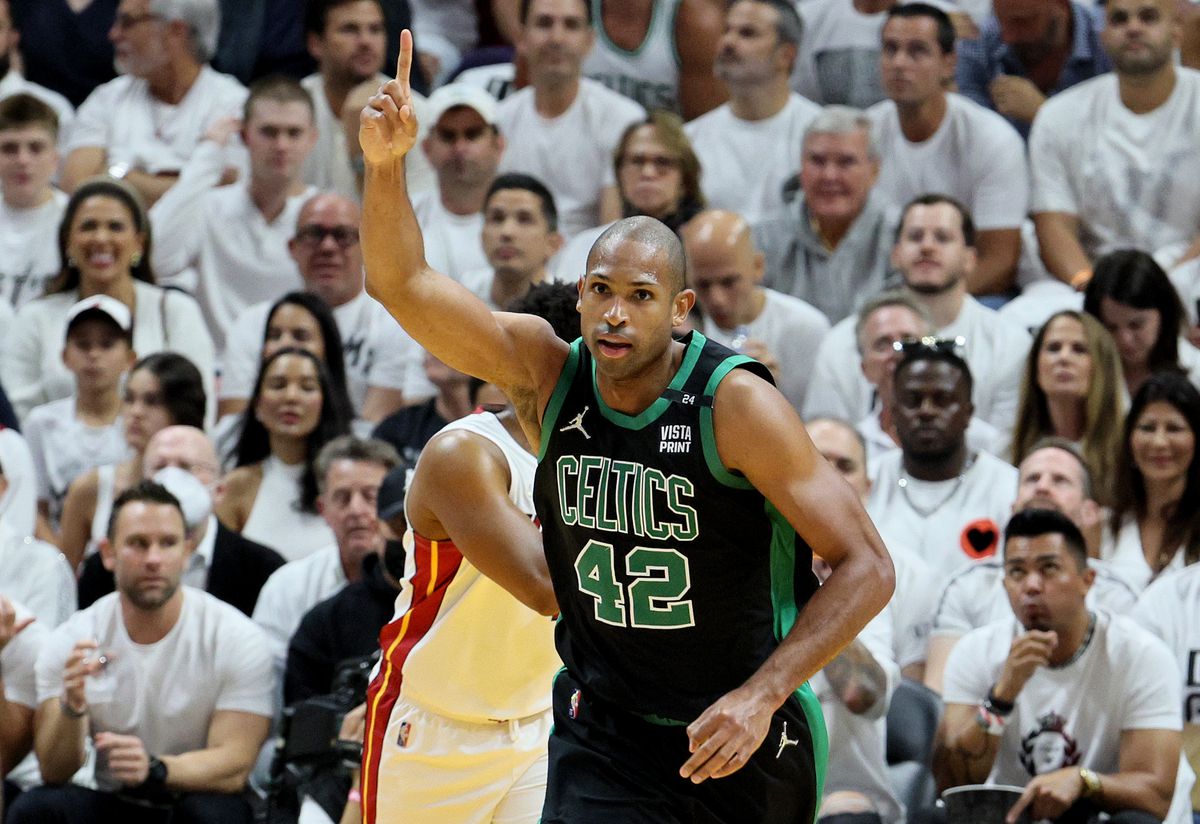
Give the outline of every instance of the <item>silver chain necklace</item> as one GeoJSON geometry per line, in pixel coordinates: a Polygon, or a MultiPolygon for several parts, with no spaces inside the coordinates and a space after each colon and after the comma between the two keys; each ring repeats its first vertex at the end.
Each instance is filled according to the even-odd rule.
{"type": "Polygon", "coordinates": [[[954,479],[954,483],[948,494],[934,505],[930,507],[918,505],[912,498],[908,489],[910,478],[902,474],[897,481],[897,485],[910,508],[923,518],[927,518],[934,514],[944,506],[956,495],[963,483],[965,476],[973,464],[975,456],[972,454],[967,458],[959,475],[954,479]]]}

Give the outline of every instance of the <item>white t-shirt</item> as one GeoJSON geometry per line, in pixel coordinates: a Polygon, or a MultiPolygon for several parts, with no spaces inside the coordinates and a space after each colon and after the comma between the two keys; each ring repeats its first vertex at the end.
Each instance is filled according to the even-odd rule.
{"type": "Polygon", "coordinates": [[[793,92],[784,107],[776,114],[758,121],[749,121],[736,117],[727,103],[687,123],[684,129],[702,166],[701,187],[709,207],[735,211],[753,224],[784,206],[783,188],[799,171],[805,130],[821,111],[820,106],[793,92]]]}
{"type": "MultiPolygon", "coordinates": [[[[8,701],[36,711],[38,705],[37,694],[36,665],[39,654],[50,635],[51,628],[39,620],[35,620],[10,640],[0,651],[0,669],[3,673],[4,697],[8,701]]],[[[14,598],[9,598],[17,624],[35,614],[14,598]]]]}
{"type": "Polygon", "coordinates": [[[1118,248],[1133,247],[1152,252],[1173,244],[1190,243],[1200,228],[1200,151],[1193,137],[1200,129],[1200,72],[1177,66],[1175,87],[1166,102],[1151,112],[1135,115],[1120,102],[1117,77],[1112,72],[1093,78],[1052,97],[1039,111],[1030,132],[1029,151],[1035,182],[1032,212],[1065,212],[1079,217],[1079,238],[1085,252],[1092,259],[1118,248]]]}
{"type": "Polygon", "coordinates": [[[250,197],[247,182],[212,189],[221,175],[220,150],[212,141],[202,142],[177,182],[149,211],[156,235],[151,259],[160,282],[194,291],[214,342],[219,350],[239,312],[260,301],[272,301],[289,291],[303,288],[298,269],[286,246],[294,234],[300,209],[317,191],[310,187],[288,198],[282,212],[269,223],[250,197]]]}
{"type": "MultiPolygon", "coordinates": [[[[361,199],[355,173],[351,166],[346,137],[339,112],[332,111],[325,93],[323,78],[318,72],[301,79],[300,84],[311,95],[314,106],[314,117],[317,130],[317,140],[304,165],[303,180],[311,186],[322,191],[331,191],[357,202],[361,199]]],[[[391,78],[377,74],[377,79],[382,83],[391,78]]]]}
{"type": "Polygon", "coordinates": [[[804,28],[799,50],[790,79],[791,87],[800,94],[820,104],[839,104],[865,108],[885,99],[879,68],[882,28],[887,16],[886,12],[863,14],[854,9],[853,4],[840,0],[810,0],[797,4],[804,28]]]}
{"type": "Polygon", "coordinates": [[[271,574],[261,589],[252,618],[266,633],[270,640],[278,671],[282,672],[288,645],[305,614],[315,605],[340,591],[347,583],[338,548],[334,544],[298,560],[290,561],[271,574]]]}
{"type": "MultiPolygon", "coordinates": [[[[348,392],[355,409],[360,411],[369,386],[375,386],[406,391],[415,384],[415,375],[420,374],[423,382],[422,350],[384,308],[364,291],[348,302],[331,310],[342,338],[348,392]]],[[[239,315],[230,330],[222,357],[220,396],[222,400],[232,398],[249,399],[260,363],[266,325],[273,300],[250,306],[239,315]]]]}
{"type": "MultiPolygon", "coordinates": [[[[1061,668],[1039,667],[1016,697],[988,783],[1023,786],[1033,777],[1065,767],[1086,767],[1102,774],[1119,772],[1120,736],[1124,730],[1150,729],[1181,730],[1181,695],[1174,657],[1164,644],[1129,618],[1097,612],[1093,638],[1077,660],[1061,668]]],[[[943,694],[946,704],[980,704],[999,677],[1014,638],[1024,630],[1012,616],[970,632],[959,641],[947,660],[943,694]]],[[[1190,801],[1183,810],[1174,803],[1166,824],[1191,824],[1190,801]]],[[[1177,781],[1175,797],[1186,802],[1192,780],[1177,781]]]]}
{"type": "Polygon", "coordinates": [[[70,135],[75,116],[75,110],[71,103],[61,94],[27,79],[15,69],[10,67],[7,73],[0,81],[0,100],[21,93],[32,95],[48,105],[54,110],[58,120],[58,146],[63,147],[70,135]]]}
{"type": "Polygon", "coordinates": [[[976,453],[974,462],[957,478],[945,481],[931,482],[914,479],[903,470],[902,453],[898,450],[882,457],[866,508],[882,533],[891,536],[924,559],[934,571],[936,590],[948,576],[975,560],[990,557],[1000,550],[1003,526],[1007,523],[1017,488],[1018,472],[1016,468],[986,453],[976,453]]]}
{"type": "Polygon", "coordinates": [[[32,454],[38,481],[38,500],[49,501],[51,522],[56,524],[60,516],[62,504],[70,484],[79,476],[96,467],[125,460],[130,452],[124,438],[123,422],[119,415],[110,425],[96,427],[85,425],[76,416],[74,396],[44,404],[33,409],[26,419],[24,433],[32,454]]]}
{"type": "Polygon", "coordinates": [[[482,212],[464,216],[452,213],[443,206],[439,192],[435,189],[413,198],[413,209],[423,236],[426,261],[434,269],[444,273],[458,281],[465,272],[489,266],[488,261],[482,246],[481,236],[484,220],[482,212]]]}
{"type": "Polygon", "coordinates": [[[587,78],[581,78],[577,97],[563,114],[553,119],[544,118],[536,111],[533,87],[512,93],[499,104],[497,115],[499,130],[508,143],[498,171],[527,173],[539,179],[553,194],[559,218],[559,231],[567,238],[600,222],[599,210],[601,190],[615,183],[613,156],[625,128],[647,116],[641,106],[587,78]]]}
{"type": "MultiPolygon", "coordinates": [[[[1139,593],[1145,589],[1154,575],[1154,571],[1146,559],[1141,540],[1140,530],[1136,518],[1131,515],[1125,518],[1112,544],[1104,555],[1114,571],[1130,582],[1139,593]]],[[[1163,571],[1182,569],[1184,565],[1184,551],[1179,549],[1163,571]]]]}
{"type": "Polygon", "coordinates": [[[26,441],[20,433],[11,429],[0,427],[0,462],[8,488],[0,498],[0,524],[20,536],[34,535],[37,509],[37,476],[32,454],[26,441]]]}
{"type": "Polygon", "coordinates": [[[1162,639],[1175,655],[1178,675],[1184,690],[1183,710],[1185,723],[1200,724],[1200,658],[1200,564],[1193,564],[1183,569],[1169,573],[1152,582],[1139,598],[1131,616],[1156,636],[1162,639]]]}
{"type": "MultiPolygon", "coordinates": [[[[810,375],[808,366],[829,328],[829,323],[822,312],[800,299],[762,287],[765,295],[763,308],[758,317],[745,326],[747,338],[762,342],[778,362],[778,389],[799,412],[803,403],[810,375]]],[[[701,330],[705,336],[727,347],[732,343],[739,330],[723,330],[710,318],[706,316],[701,330]]]]}
{"type": "Polygon", "coordinates": [[[937,193],[951,196],[966,206],[979,229],[1019,229],[1026,216],[1029,200],[1029,174],[1023,139],[1002,116],[954,93],[947,93],[947,109],[944,119],[932,137],[920,143],[912,143],[903,135],[894,101],[885,100],[868,109],[883,160],[876,188],[896,204],[903,204],[922,194],[937,193]]]}
{"type": "MultiPolygon", "coordinates": [[[[163,639],[150,645],[132,642],[123,623],[119,593],[110,593],[76,614],[54,631],[37,660],[38,703],[61,697],[63,690],[63,667],[74,645],[78,640],[95,639],[111,660],[102,678],[88,678],[89,734],[105,731],[136,734],[150,753],[176,755],[205,748],[213,713],[232,710],[271,718],[274,707],[269,644],[262,631],[239,611],[203,591],[182,587],[183,603],[179,619],[163,639]]],[[[110,791],[118,786],[98,762],[96,776],[100,789],[110,791]]]]}
{"type": "Polygon", "coordinates": [[[241,532],[243,537],[274,549],[287,561],[294,561],[316,553],[336,543],[336,538],[324,518],[318,514],[300,511],[296,506],[301,496],[301,481],[305,466],[303,462],[292,465],[286,464],[273,454],[263,460],[261,481],[249,514],[241,532]]]}
{"type": "Polygon", "coordinates": [[[1020,295],[1006,303],[997,310],[1001,317],[1025,329],[1033,336],[1050,317],[1061,311],[1067,310],[1082,311],[1083,301],[1083,294],[1056,280],[1043,280],[1024,287],[1020,295]]]}
{"type": "Polygon", "coordinates": [[[886,533],[882,537],[890,553],[895,570],[896,586],[888,608],[891,614],[892,626],[892,656],[900,668],[924,662],[926,658],[929,636],[937,604],[937,590],[933,582],[935,577],[929,563],[901,541],[894,540],[886,533]]]}
{"type": "Polygon", "coordinates": [[[24,536],[14,532],[4,523],[0,521],[0,593],[23,604],[37,618],[39,625],[49,628],[57,627],[77,610],[76,575],[66,558],[57,547],[32,537],[24,536]]]}
{"type": "MultiPolygon", "coordinates": [[[[1006,436],[1012,432],[1019,400],[1019,390],[1031,338],[1023,328],[1005,319],[970,296],[965,296],[962,308],[953,322],[938,331],[938,335],[951,338],[961,336],[965,338],[965,359],[972,372],[974,383],[973,399],[976,416],[989,423],[1006,436]]],[[[861,360],[854,334],[856,318],[852,316],[837,323],[823,341],[817,353],[804,409],[804,418],[829,415],[849,421],[859,421],[869,413],[873,404],[873,389],[861,372],[861,360]]]]}
{"type": "MultiPolygon", "coordinates": [[[[1003,619],[1011,619],[1014,615],[1003,583],[1004,575],[1003,562],[994,558],[969,565],[958,571],[946,584],[939,599],[932,632],[936,636],[958,637],[972,630],[1003,619]]],[[[1086,597],[1088,608],[1095,610],[1103,610],[1113,614],[1126,614],[1132,610],[1137,600],[1137,591],[1122,577],[1113,571],[1106,562],[1090,560],[1089,565],[1096,573],[1095,580],[1086,597]]]]}
{"type": "MultiPolygon", "coordinates": [[[[214,121],[228,117],[240,117],[248,91],[232,76],[219,73],[205,65],[181,101],[173,106],[152,97],[146,80],[129,75],[122,75],[96,88],[80,107],[68,141],[67,151],[88,147],[104,148],[108,164],[121,163],[152,173],[180,171],[199,144],[204,133],[214,121]]],[[[229,157],[244,156],[244,148],[230,147],[229,157]]]]}
{"type": "Polygon", "coordinates": [[[58,248],[58,230],[68,198],[63,192],[53,188],[51,198],[41,205],[28,209],[12,207],[0,200],[0,297],[16,308],[42,294],[47,282],[59,273],[61,263],[58,248]]]}

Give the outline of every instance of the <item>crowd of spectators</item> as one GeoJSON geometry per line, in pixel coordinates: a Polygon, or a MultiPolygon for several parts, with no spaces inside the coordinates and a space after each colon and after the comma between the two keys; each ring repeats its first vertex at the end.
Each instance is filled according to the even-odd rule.
{"type": "Polygon", "coordinates": [[[821,818],[829,824],[916,823],[945,815],[888,778],[888,706],[902,683],[922,683],[944,709],[927,768],[940,789],[984,782],[1019,786],[1035,820],[1200,823],[1200,389],[1200,49],[1200,5],[1166,0],[0,0],[0,760],[6,821],[171,821],[356,820],[351,772],[296,781],[267,744],[270,730],[301,723],[283,707],[338,691],[357,662],[369,663],[405,574],[404,477],[443,425],[506,401],[426,353],[364,289],[357,113],[388,74],[402,25],[414,29],[420,134],[405,173],[429,261],[499,311],[543,283],[575,285],[597,236],[620,217],[651,215],[681,236],[698,305],[687,327],[764,363],[822,451],[863,499],[897,566],[894,601],[815,679],[832,745],[821,818]]]}

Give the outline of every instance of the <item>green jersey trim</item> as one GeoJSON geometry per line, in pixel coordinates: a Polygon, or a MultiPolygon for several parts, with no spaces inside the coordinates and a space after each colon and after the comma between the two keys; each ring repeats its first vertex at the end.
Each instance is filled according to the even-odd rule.
{"type": "MultiPolygon", "coordinates": [[[[596,360],[592,358],[592,377],[593,389],[601,414],[610,422],[625,429],[638,430],[652,423],[670,408],[672,402],[669,398],[660,396],[643,411],[634,417],[613,409],[606,404],[596,381],[596,360]]],[[[700,356],[707,339],[699,331],[693,331],[691,340],[678,369],[667,388],[679,391],[687,380],[700,356]]]]}
{"type": "Polygon", "coordinates": [[[571,345],[568,356],[561,372],[550,400],[543,415],[538,458],[539,464],[546,455],[548,447],[559,413],[576,375],[581,357],[580,349],[583,345],[582,337],[574,341],[571,345]]]}
{"type": "MultiPolygon", "coordinates": [[[[706,404],[700,408],[701,440],[706,463],[712,476],[723,485],[738,489],[752,489],[753,485],[744,476],[733,474],[720,459],[716,443],[712,404],[706,404]]],[[[755,362],[752,358],[742,355],[735,355],[727,358],[719,364],[713,372],[704,391],[704,395],[709,398],[714,398],[716,389],[722,379],[733,369],[746,364],[755,362]]]]}

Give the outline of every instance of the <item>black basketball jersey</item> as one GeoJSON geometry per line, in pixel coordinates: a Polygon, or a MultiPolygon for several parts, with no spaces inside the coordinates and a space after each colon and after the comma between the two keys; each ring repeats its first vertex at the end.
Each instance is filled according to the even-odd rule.
{"type": "Polygon", "coordinates": [[[720,464],[711,415],[717,385],[733,368],[747,368],[770,381],[767,368],[694,332],[682,342],[688,347],[671,385],[643,413],[632,417],[606,407],[595,386],[595,363],[581,339],[575,342],[544,415],[534,495],[549,567],[561,614],[556,631],[557,648],[568,669],[592,694],[645,716],[688,723],[720,696],[743,683],[771,653],[817,585],[811,570],[811,551],[779,512],[743,477],[720,464]]]}

